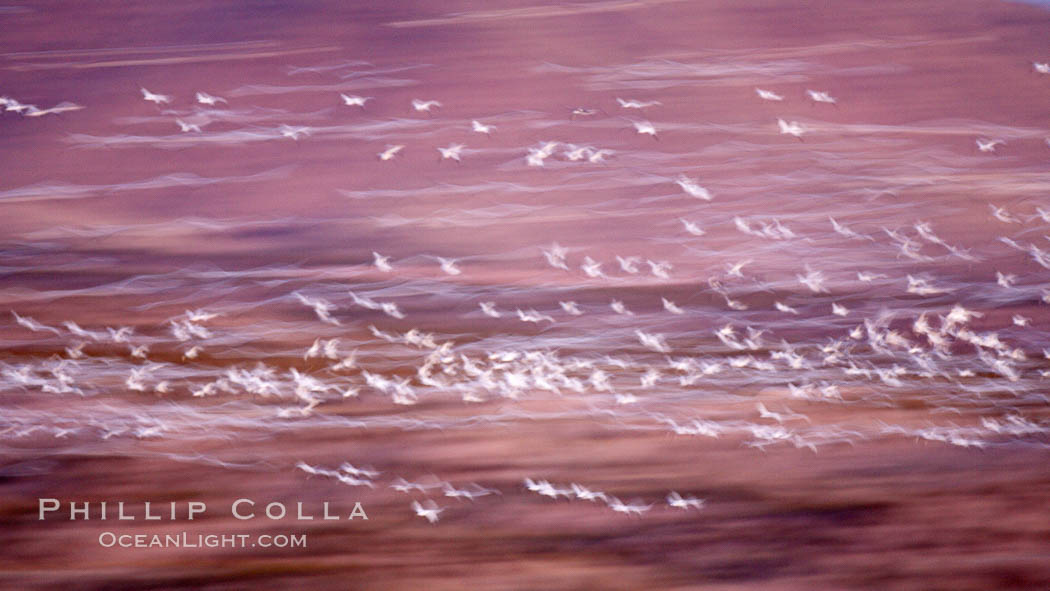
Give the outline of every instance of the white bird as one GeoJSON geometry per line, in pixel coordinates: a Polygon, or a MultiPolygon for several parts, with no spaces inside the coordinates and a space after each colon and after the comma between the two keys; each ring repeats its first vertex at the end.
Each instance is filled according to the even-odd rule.
{"type": "Polygon", "coordinates": [[[108,326],[106,329],[110,338],[115,343],[127,343],[130,337],[133,333],[133,329],[130,327],[122,327],[118,329],[114,329],[108,326]]]}
{"type": "Polygon", "coordinates": [[[774,302],[774,307],[779,311],[796,315],[800,314],[798,310],[792,307],[782,303],[778,301],[774,302]]]}
{"type": "Polygon", "coordinates": [[[437,148],[437,149],[441,155],[442,159],[451,159],[461,163],[461,154],[465,147],[463,144],[452,144],[445,148],[437,148]]]}
{"type": "Polygon", "coordinates": [[[1005,208],[999,207],[989,204],[989,208],[991,209],[993,217],[999,221],[1005,223],[1021,223],[1018,219],[1012,216],[1005,208]]]}
{"type": "Polygon", "coordinates": [[[338,343],[338,339],[331,339],[335,343],[330,344],[322,339],[317,338],[304,354],[303,359],[305,360],[316,357],[329,356],[325,354],[331,349],[332,354],[330,358],[335,360],[336,356],[335,354],[338,343]]]}
{"type": "Polygon", "coordinates": [[[38,117],[50,114],[60,114],[64,112],[74,111],[84,109],[84,106],[69,102],[63,102],[55,106],[47,109],[40,109],[32,105],[28,105],[23,115],[27,117],[38,117]]]}
{"type": "Polygon", "coordinates": [[[1012,320],[1013,324],[1019,327],[1027,327],[1030,323],[1030,318],[1025,317],[1021,315],[1013,315],[1012,320]]]}
{"type": "Polygon", "coordinates": [[[862,236],[848,227],[840,223],[829,215],[829,219],[835,232],[845,237],[852,238],[862,238],[862,236]]]}
{"type": "MultiPolygon", "coordinates": [[[[349,370],[356,367],[357,350],[355,349],[336,364],[330,367],[332,370],[337,371],[349,370]]],[[[344,397],[350,396],[344,393],[344,397]]]]}
{"type": "Polygon", "coordinates": [[[780,133],[794,136],[795,137],[802,141],[802,136],[806,131],[801,124],[796,121],[791,121],[789,122],[778,118],[777,121],[780,133]]]}
{"type": "Polygon", "coordinates": [[[742,278],[743,276],[742,271],[743,267],[751,263],[751,259],[747,259],[739,262],[726,265],[728,275],[742,278]]]}
{"type": "Polygon", "coordinates": [[[298,141],[297,140],[301,137],[309,136],[311,132],[310,127],[300,126],[281,125],[278,129],[282,136],[298,141]]]}
{"type": "Polygon", "coordinates": [[[574,495],[581,500],[595,501],[600,500],[607,502],[607,497],[604,492],[596,491],[592,491],[585,487],[576,483],[571,483],[570,486],[574,495]]]}
{"type": "Polygon", "coordinates": [[[365,97],[354,95],[349,95],[340,93],[340,97],[342,98],[344,106],[358,106],[363,108],[368,100],[372,100],[374,97],[365,97]]]}
{"type": "Polygon", "coordinates": [[[542,249],[545,258],[550,266],[565,270],[569,270],[565,257],[568,253],[568,249],[562,247],[555,242],[550,249],[542,249]]]}
{"type": "Polygon", "coordinates": [[[675,491],[671,491],[666,498],[667,502],[670,507],[686,510],[693,508],[698,510],[703,508],[705,501],[692,496],[684,497],[675,491]]]}
{"type": "Polygon", "coordinates": [[[646,505],[638,503],[630,504],[625,504],[616,497],[611,497],[608,503],[609,508],[616,512],[627,514],[635,513],[633,514],[641,515],[651,509],[652,505],[646,505]]]}
{"type": "Polygon", "coordinates": [[[25,105],[14,99],[6,97],[0,97],[0,103],[5,106],[5,111],[12,111],[21,113],[31,108],[36,108],[32,105],[25,105]]]}
{"type": "Polygon", "coordinates": [[[1011,288],[1017,280],[1017,276],[1012,274],[1005,274],[998,271],[996,272],[997,284],[1004,288],[1011,288]]]}
{"type": "Polygon", "coordinates": [[[430,112],[432,108],[436,107],[440,108],[442,106],[441,103],[435,100],[428,100],[426,101],[418,99],[413,99],[412,103],[412,107],[418,112],[430,112]]]}
{"type": "Polygon", "coordinates": [[[666,343],[662,335],[645,333],[645,332],[639,330],[635,330],[635,333],[642,345],[647,348],[662,353],[667,353],[671,350],[666,343]]]}
{"type": "Polygon", "coordinates": [[[909,274],[907,277],[908,286],[906,292],[918,295],[935,295],[949,292],[949,289],[935,287],[930,284],[928,280],[918,277],[913,276],[909,274]]]}
{"type": "Polygon", "coordinates": [[[382,255],[374,251],[372,252],[374,260],[373,265],[379,270],[383,272],[392,272],[392,267],[389,261],[391,257],[382,255]]]}
{"type": "Polygon", "coordinates": [[[186,122],[180,119],[176,119],[176,122],[182,132],[192,132],[201,133],[201,127],[196,124],[186,122]]]}
{"type": "Polygon", "coordinates": [[[812,101],[820,103],[835,104],[837,100],[830,95],[830,94],[824,91],[816,91],[807,89],[806,92],[812,101]]]}
{"type": "Polygon", "coordinates": [[[378,158],[382,161],[387,161],[392,159],[406,146],[402,145],[390,145],[382,152],[377,154],[378,158]]]}
{"type": "Polygon", "coordinates": [[[392,302],[383,302],[380,307],[384,313],[394,318],[403,319],[405,316],[396,303],[392,302]]]}
{"type": "Polygon", "coordinates": [[[372,469],[366,468],[358,468],[347,462],[345,462],[340,465],[339,470],[353,476],[366,478],[367,479],[373,479],[380,475],[381,473],[372,469]]]}
{"type": "Polygon", "coordinates": [[[477,120],[472,120],[471,124],[472,126],[472,131],[488,135],[492,133],[495,129],[495,125],[488,125],[484,124],[477,120]]]}
{"type": "Polygon", "coordinates": [[[663,279],[669,279],[670,277],[669,273],[672,268],[672,263],[665,261],[654,261],[647,259],[645,261],[650,268],[650,270],[653,276],[663,279]]]}
{"type": "Polygon", "coordinates": [[[640,258],[635,256],[623,257],[617,255],[616,258],[622,270],[627,273],[632,274],[636,274],[639,272],[637,265],[641,262],[640,258]]]}
{"type": "Polygon", "coordinates": [[[712,200],[712,195],[709,190],[699,185],[697,180],[681,175],[675,179],[675,183],[684,191],[691,196],[707,201],[712,200]]]}
{"type": "Polygon", "coordinates": [[[755,88],[755,92],[761,99],[771,101],[783,101],[784,97],[775,93],[775,92],[759,88],[755,88]]]}
{"type": "Polygon", "coordinates": [[[862,271],[857,273],[857,277],[859,281],[866,282],[872,282],[877,279],[883,278],[887,278],[887,275],[878,273],[866,272],[862,271]]]}
{"type": "Polygon", "coordinates": [[[437,257],[438,262],[439,261],[442,271],[449,275],[460,275],[462,271],[456,266],[456,259],[449,259],[441,257],[437,257]]]}
{"type": "Polygon", "coordinates": [[[1046,74],[1050,74],[1050,63],[1045,63],[1033,62],[1033,68],[1037,73],[1046,74]]]}
{"type": "Polygon", "coordinates": [[[584,159],[591,150],[590,146],[575,146],[570,144],[564,153],[564,157],[571,161],[579,161],[584,159]]]}
{"type": "Polygon", "coordinates": [[[651,123],[647,121],[631,121],[636,131],[640,135],[649,135],[658,140],[657,132],[655,126],[651,123]]]}
{"type": "Polygon", "coordinates": [[[829,291],[823,286],[824,278],[822,272],[817,270],[807,269],[807,274],[804,276],[800,275],[796,275],[800,283],[806,286],[812,291],[816,293],[829,291]]]}
{"type": "Polygon", "coordinates": [[[768,410],[763,403],[759,402],[756,406],[757,409],[761,418],[769,419],[781,423],[784,421],[784,416],[778,413],[774,412],[768,410]]]}
{"type": "Polygon", "coordinates": [[[196,92],[196,100],[201,104],[205,104],[210,106],[214,106],[219,102],[223,103],[227,103],[228,101],[221,97],[213,96],[207,93],[203,92],[196,92]]]}
{"type": "Polygon", "coordinates": [[[544,161],[553,154],[559,144],[557,141],[550,141],[538,148],[529,148],[527,158],[526,158],[528,166],[533,166],[540,167],[544,166],[544,161]]]}
{"type": "Polygon", "coordinates": [[[479,306],[484,314],[489,317],[494,318],[501,318],[501,313],[495,309],[495,302],[489,301],[485,302],[480,302],[479,306]]]}
{"type": "Polygon", "coordinates": [[[220,313],[210,312],[201,309],[195,310],[186,310],[185,314],[188,320],[195,323],[206,322],[220,316],[220,313]]]}
{"type": "Polygon", "coordinates": [[[681,221],[686,231],[691,234],[695,236],[703,236],[706,232],[693,222],[680,218],[680,222],[681,221]]]}
{"type": "Polygon", "coordinates": [[[595,109],[584,107],[575,107],[571,112],[570,118],[573,119],[578,116],[591,116],[596,115],[599,111],[595,109]]]}
{"type": "Polygon", "coordinates": [[[978,318],[983,317],[983,313],[965,309],[963,306],[956,304],[945,318],[944,321],[946,326],[952,326],[958,324],[966,324],[973,318],[978,318]]]}
{"type": "Polygon", "coordinates": [[[615,98],[622,108],[637,109],[643,109],[648,107],[661,105],[660,101],[641,101],[632,99],[630,100],[626,100],[619,98],[615,98]]]}
{"type": "Polygon", "coordinates": [[[584,314],[578,307],[577,303],[574,301],[560,301],[559,304],[564,311],[569,314],[574,316],[578,316],[584,314]]]}
{"type": "Polygon", "coordinates": [[[153,93],[144,88],[140,88],[144,100],[152,102],[158,105],[169,103],[173,100],[171,97],[167,95],[153,93]]]}
{"type": "Polygon", "coordinates": [[[592,150],[588,158],[588,163],[599,163],[605,161],[605,156],[612,156],[615,152],[610,149],[599,149],[597,150],[592,150]]]}
{"type": "Polygon", "coordinates": [[[408,482],[403,477],[399,477],[389,486],[399,492],[407,493],[413,490],[417,490],[424,493],[429,489],[442,487],[442,484],[438,483],[434,483],[428,484],[408,482]]]}
{"type": "Polygon", "coordinates": [[[540,313],[532,309],[523,312],[520,308],[515,311],[521,321],[526,322],[538,323],[543,321],[554,322],[554,320],[551,316],[540,313]]]}
{"type": "Polygon", "coordinates": [[[335,306],[326,300],[319,298],[310,298],[299,293],[295,293],[297,300],[304,305],[312,308],[319,319],[323,322],[335,325],[340,325],[339,321],[331,316],[331,311],[335,310],[335,306]]]}
{"type": "Polygon", "coordinates": [[[472,483],[469,488],[457,489],[447,482],[442,487],[445,496],[451,498],[465,498],[471,501],[477,498],[492,494],[501,494],[498,490],[488,489],[479,485],[472,483]]]}
{"type": "Polygon", "coordinates": [[[834,315],[844,317],[848,315],[849,311],[846,307],[837,303],[832,303],[832,312],[834,315]]]}
{"type": "Polygon", "coordinates": [[[684,310],[683,310],[673,302],[665,298],[661,298],[664,309],[669,312],[673,314],[680,315],[684,314],[684,310]]]}
{"type": "Polygon", "coordinates": [[[993,153],[997,145],[1005,145],[1005,141],[1000,139],[981,139],[979,138],[975,140],[979,150],[981,152],[993,153]]]}
{"type": "Polygon", "coordinates": [[[438,522],[440,513],[445,509],[437,506],[434,501],[429,499],[422,505],[417,501],[413,501],[412,505],[411,505],[417,516],[424,517],[432,524],[438,522]]]}
{"type": "Polygon", "coordinates": [[[58,329],[45,325],[28,316],[21,316],[12,310],[11,313],[15,319],[16,323],[34,332],[47,331],[53,332],[55,334],[61,334],[58,329]]]}
{"type": "Polygon", "coordinates": [[[377,310],[380,308],[380,304],[371,298],[359,295],[353,291],[349,291],[348,293],[355,304],[373,310],[377,310]]]}
{"type": "Polygon", "coordinates": [[[87,343],[82,341],[75,344],[74,346],[64,348],[65,352],[69,358],[74,359],[80,359],[84,357],[83,350],[87,343]]]}
{"type": "Polygon", "coordinates": [[[601,263],[593,260],[588,256],[586,256],[583,263],[581,264],[581,268],[587,276],[592,278],[605,277],[601,270],[601,263]]]}
{"type": "Polygon", "coordinates": [[[545,166],[545,159],[550,156],[539,150],[533,148],[529,148],[526,158],[527,165],[533,167],[541,167],[545,166]]]}
{"type": "Polygon", "coordinates": [[[628,309],[622,301],[615,299],[611,301],[610,306],[617,314],[633,316],[633,312],[628,309]]]}

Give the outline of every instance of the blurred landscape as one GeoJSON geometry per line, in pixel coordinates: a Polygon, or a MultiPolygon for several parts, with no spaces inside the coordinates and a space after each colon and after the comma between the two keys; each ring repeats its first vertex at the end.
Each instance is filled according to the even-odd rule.
{"type": "Polygon", "coordinates": [[[454,589],[969,590],[1050,588],[1050,361],[1050,175],[1050,73],[1046,7],[999,1],[779,2],[685,1],[302,3],[272,2],[36,2],[0,7],[0,520],[0,587],[7,589],[454,589]],[[106,548],[98,539],[104,533],[307,535],[306,548],[106,548]],[[344,517],[360,502],[368,520],[232,519],[228,507],[240,497],[319,510],[325,500],[344,517]],[[68,502],[126,501],[138,520],[68,520],[68,502]],[[144,522],[144,501],[179,504],[180,518],[144,522]],[[39,521],[39,498],[61,499],[63,510],[39,521]],[[184,519],[188,502],[208,503],[204,518],[184,519]]]}

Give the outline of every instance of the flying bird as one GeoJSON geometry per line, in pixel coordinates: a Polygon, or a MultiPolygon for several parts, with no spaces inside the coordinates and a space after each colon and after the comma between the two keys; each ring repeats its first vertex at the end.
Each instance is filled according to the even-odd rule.
{"type": "Polygon", "coordinates": [[[449,275],[460,275],[462,271],[456,266],[456,259],[449,259],[441,257],[437,257],[438,262],[439,261],[442,271],[449,275]]]}
{"type": "Polygon", "coordinates": [[[176,123],[179,127],[182,132],[190,132],[201,133],[201,127],[196,124],[186,122],[181,119],[176,119],[176,123]]]}
{"type": "Polygon", "coordinates": [[[647,121],[632,121],[632,124],[639,135],[648,135],[658,140],[657,132],[655,126],[651,123],[647,121]]]}
{"type": "Polygon", "coordinates": [[[495,130],[495,125],[488,125],[484,124],[477,120],[472,120],[471,124],[472,126],[472,131],[489,135],[495,130]]]}
{"type": "Polygon", "coordinates": [[[806,89],[807,94],[813,102],[817,103],[836,104],[837,100],[827,92],[823,91],[816,91],[806,89]]]}
{"type": "Polygon", "coordinates": [[[392,267],[390,263],[390,257],[388,256],[381,255],[373,250],[374,265],[377,269],[383,272],[392,272],[392,267]]]}
{"type": "Polygon", "coordinates": [[[173,98],[167,95],[153,93],[144,88],[140,88],[144,100],[151,102],[153,102],[158,105],[171,103],[173,98]]]}
{"type": "Polygon", "coordinates": [[[204,92],[196,92],[196,99],[198,103],[213,106],[220,102],[223,103],[229,103],[225,98],[214,96],[204,92]]]}
{"type": "Polygon", "coordinates": [[[713,197],[709,190],[699,185],[697,179],[692,179],[683,175],[681,175],[675,179],[675,183],[685,192],[691,196],[697,198],[707,201],[711,201],[713,197]]]}
{"type": "Polygon", "coordinates": [[[661,105],[660,101],[649,101],[629,100],[625,100],[620,98],[616,98],[617,101],[622,108],[635,109],[643,109],[648,107],[661,105]]]}
{"type": "Polygon", "coordinates": [[[980,152],[985,153],[994,153],[997,145],[1005,145],[1005,141],[1000,139],[987,139],[977,138],[975,141],[980,152]]]}
{"type": "Polygon", "coordinates": [[[761,99],[769,101],[783,101],[784,97],[775,93],[775,92],[759,88],[755,88],[755,92],[761,99]]]}
{"type": "Polygon", "coordinates": [[[441,103],[435,100],[427,100],[413,99],[412,104],[413,109],[419,112],[425,112],[429,113],[434,107],[441,108],[441,103]]]}
{"type": "Polygon", "coordinates": [[[278,129],[282,136],[298,141],[297,140],[301,137],[305,137],[310,135],[311,131],[309,127],[299,126],[281,125],[278,129]]]}
{"type": "Polygon", "coordinates": [[[373,97],[365,97],[354,95],[341,94],[340,96],[345,106],[357,106],[363,108],[365,107],[366,102],[373,99],[373,97]]]}
{"type": "Polygon", "coordinates": [[[394,158],[400,151],[404,149],[405,145],[390,145],[382,152],[376,155],[382,161],[388,161],[394,158]]]}
{"type": "Polygon", "coordinates": [[[791,121],[789,122],[778,118],[777,122],[779,128],[780,134],[784,134],[791,135],[802,141],[802,136],[806,131],[801,124],[795,121],[791,121]]]}
{"type": "Polygon", "coordinates": [[[441,155],[441,159],[451,159],[461,163],[461,154],[465,147],[463,144],[452,144],[446,148],[437,148],[437,149],[441,155]]]}
{"type": "Polygon", "coordinates": [[[412,505],[411,505],[417,516],[425,518],[432,524],[436,523],[439,519],[440,513],[446,509],[440,507],[432,500],[427,499],[422,505],[417,501],[413,501],[412,505]]]}
{"type": "Polygon", "coordinates": [[[705,501],[692,496],[684,497],[675,491],[671,491],[666,498],[667,502],[670,507],[686,510],[693,509],[701,509],[705,506],[705,501]]]}

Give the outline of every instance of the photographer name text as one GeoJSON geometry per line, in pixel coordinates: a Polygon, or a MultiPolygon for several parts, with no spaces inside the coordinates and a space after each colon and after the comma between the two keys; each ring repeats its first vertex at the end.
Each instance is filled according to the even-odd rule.
{"type": "MultiPolygon", "coordinates": [[[[65,502],[52,498],[38,498],[38,519],[99,520],[142,521],[177,520],[194,520],[208,515],[210,509],[206,503],[199,501],[178,502],[72,501],[65,502]]],[[[316,520],[344,520],[369,519],[360,502],[355,502],[351,511],[341,513],[333,509],[329,501],[310,503],[257,502],[248,498],[240,498],[224,508],[223,513],[239,520],[256,519],[309,521],[316,520]]]]}

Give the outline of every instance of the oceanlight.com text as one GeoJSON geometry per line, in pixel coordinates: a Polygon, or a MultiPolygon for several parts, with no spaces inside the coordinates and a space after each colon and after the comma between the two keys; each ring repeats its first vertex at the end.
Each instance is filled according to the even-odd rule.
{"type": "Polygon", "coordinates": [[[98,535],[99,545],[106,548],[274,548],[305,548],[307,544],[307,534],[192,534],[185,532],[170,534],[123,534],[107,531],[98,535]]]}

